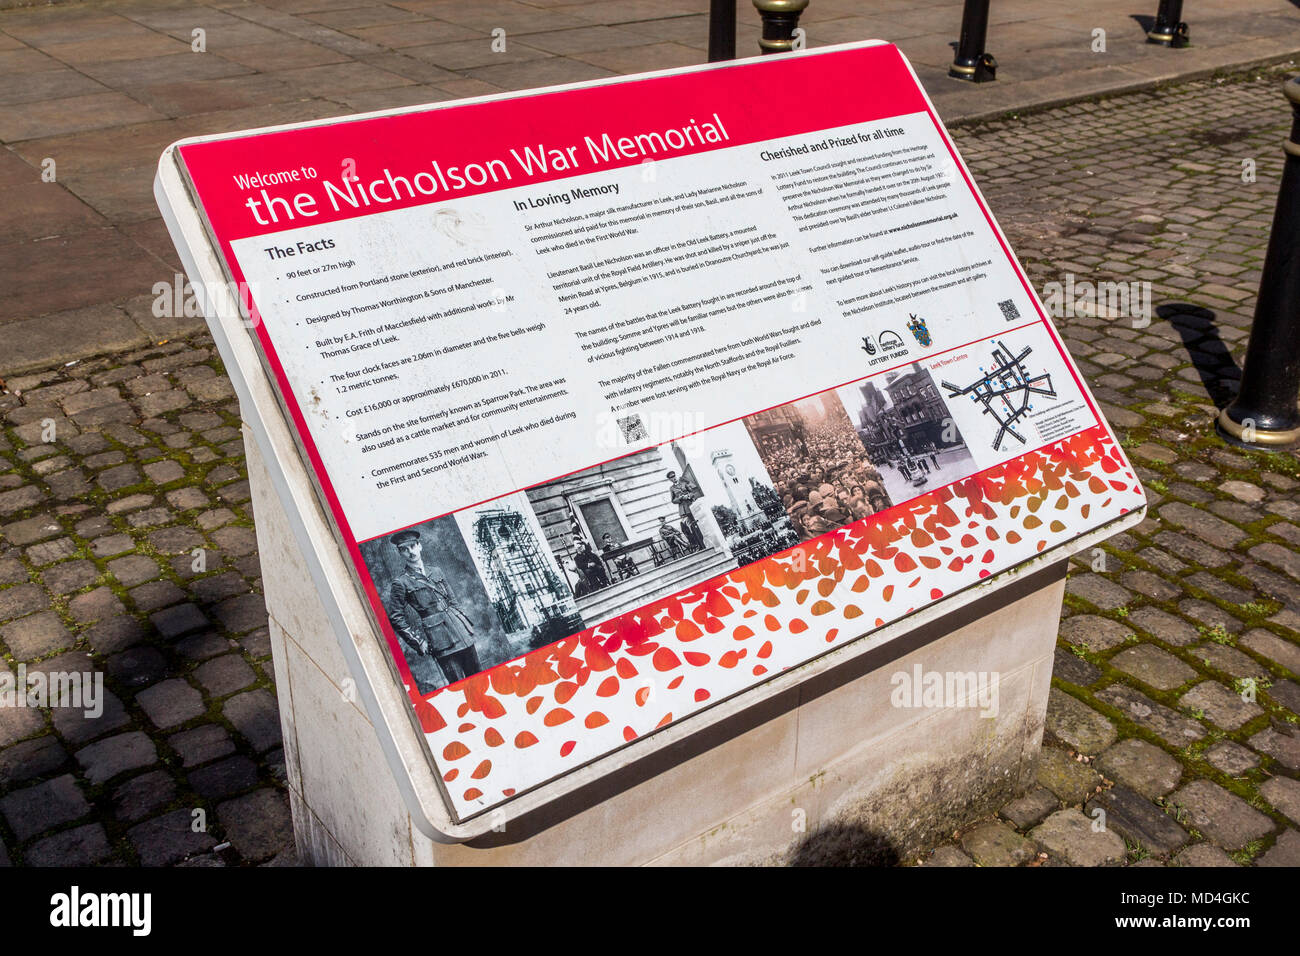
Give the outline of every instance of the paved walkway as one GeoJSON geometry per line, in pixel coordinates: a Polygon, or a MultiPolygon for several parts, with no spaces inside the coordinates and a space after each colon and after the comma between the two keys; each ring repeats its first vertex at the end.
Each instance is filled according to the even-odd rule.
{"type": "MultiPolygon", "coordinates": [[[[1290,123],[1276,70],[1186,83],[961,129],[958,142],[1038,288],[1067,280],[1150,282],[1155,315],[1149,327],[1079,314],[1058,324],[1143,475],[1153,505],[1147,522],[1076,562],[1070,577],[1038,788],[925,857],[926,864],[1300,864],[1300,457],[1228,449],[1212,437],[1209,420],[1235,388],[1280,172],[1280,142],[1290,123]],[[1255,163],[1255,181],[1242,181],[1245,160],[1255,163]],[[1106,811],[1104,830],[1091,829],[1098,807],[1106,811]]],[[[90,721],[71,709],[0,708],[0,863],[292,863],[294,859],[260,579],[235,401],[206,334],[179,327],[151,329],[153,342],[9,377],[0,399],[0,475],[0,650],[10,671],[100,672],[109,691],[103,716],[90,721]]],[[[67,135],[84,157],[152,156],[127,127],[67,135]]],[[[134,242],[148,232],[148,219],[112,221],[100,217],[43,242],[134,242]]],[[[7,235],[41,234],[0,198],[7,235]]],[[[30,283],[32,297],[85,294],[61,280],[57,289],[30,283]]],[[[103,301],[74,306],[86,316],[120,307],[103,301]]],[[[152,282],[168,254],[162,247],[143,274],[152,282]]],[[[0,282],[26,282],[6,259],[0,282]]],[[[137,247],[106,274],[146,258],[137,247]]],[[[134,185],[104,173],[102,186],[134,185]]],[[[121,301],[138,309],[139,291],[121,301]]]]}
{"type": "MultiPolygon", "coordinates": [[[[152,177],[161,149],[178,138],[703,62],[707,43],[707,0],[606,0],[568,4],[544,0],[393,0],[208,0],[100,0],[0,11],[0,331],[0,375],[146,344],[201,328],[199,319],[158,319],[152,313],[154,283],[170,280],[180,268],[152,198],[152,177]],[[492,30],[505,30],[506,51],[492,51],[492,30]]],[[[1157,0],[996,0],[988,44],[1001,63],[998,82],[975,86],[946,78],[960,24],[961,0],[812,0],[803,20],[810,46],[873,38],[899,41],[947,120],[994,114],[1300,52],[1300,11],[1288,0],[1198,0],[1188,8],[1195,47],[1173,51],[1146,44],[1139,9],[1154,14],[1157,0]],[[1104,31],[1105,52],[1094,52],[1097,30],[1104,31]]],[[[748,0],[738,0],[738,52],[756,53],[759,19],[748,0]]]]}
{"type": "Polygon", "coordinates": [[[1165,91],[1055,109],[1015,122],[990,123],[958,134],[959,145],[1037,287],[1074,280],[1149,282],[1155,313],[1148,328],[1127,318],[1062,317],[1057,324],[1143,479],[1151,503],[1146,521],[1071,564],[1037,788],[990,820],[968,829],[928,858],[937,865],[1077,864],[1300,866],[1300,454],[1231,450],[1212,435],[1215,409],[1235,393],[1273,210],[1289,113],[1278,86],[1286,71],[1185,84],[1165,91]],[[1245,162],[1255,163],[1256,180],[1242,182],[1245,162]]]}

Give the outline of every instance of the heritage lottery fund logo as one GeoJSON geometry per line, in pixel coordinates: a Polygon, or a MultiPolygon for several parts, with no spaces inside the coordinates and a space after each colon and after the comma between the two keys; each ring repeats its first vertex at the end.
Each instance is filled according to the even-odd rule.
{"type": "Polygon", "coordinates": [[[894,360],[908,352],[908,348],[900,335],[892,329],[885,329],[879,333],[875,339],[868,335],[862,335],[860,349],[869,355],[868,366],[875,366],[894,360]]]}
{"type": "Polygon", "coordinates": [[[891,706],[901,708],[979,708],[981,717],[996,717],[998,713],[998,674],[993,672],[924,671],[918,662],[910,671],[897,671],[891,677],[890,683],[894,688],[890,697],[891,706]]]}
{"type": "Polygon", "coordinates": [[[150,892],[108,893],[83,892],[74,884],[67,893],[57,893],[51,896],[50,926],[60,928],[102,928],[123,927],[130,928],[134,936],[141,937],[150,935],[152,902],[150,892]]]}

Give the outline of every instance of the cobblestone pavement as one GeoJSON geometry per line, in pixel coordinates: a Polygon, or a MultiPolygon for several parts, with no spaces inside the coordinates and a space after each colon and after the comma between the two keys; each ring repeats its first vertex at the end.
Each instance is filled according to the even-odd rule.
{"type": "Polygon", "coordinates": [[[1290,113],[1278,87],[1283,71],[1186,84],[1167,90],[1066,107],[958,132],[958,143],[1041,295],[1049,282],[1149,281],[1155,314],[1145,329],[1140,318],[1086,314],[1058,318],[1058,327],[1145,483],[1150,510],[1144,523],[1071,562],[1037,788],[935,851],[927,862],[938,865],[1076,864],[1300,865],[1300,493],[1300,456],[1230,449],[1213,436],[1212,417],[1236,391],[1276,195],[1290,113]]]}
{"type": "MultiPolygon", "coordinates": [[[[28,0],[0,0],[0,262],[1,375],[128,349],[201,329],[193,318],[152,315],[152,285],[181,271],[151,193],[158,155],[171,142],[186,137],[702,63],[706,59],[708,0],[234,0],[108,0],[5,9],[28,0]]],[[[997,83],[974,85],[948,79],[963,0],[812,0],[802,19],[809,47],[876,38],[899,42],[946,119],[992,113],[1300,52],[1300,11],[1288,0],[1199,0],[1189,10],[1195,47],[1173,51],[1143,42],[1155,1],[998,0],[993,6],[988,45],[1001,62],[997,83]]],[[[749,0],[738,0],[737,51],[743,56],[756,54],[760,20],[749,0]]]]}
{"type": "MultiPolygon", "coordinates": [[[[1049,282],[1115,280],[1150,282],[1156,314],[1145,329],[1126,317],[1065,316],[1059,326],[1145,480],[1152,505],[1146,522],[1074,562],[1069,581],[1037,788],[926,857],[929,865],[1300,864],[1300,462],[1295,454],[1230,450],[1211,435],[1214,408],[1232,394],[1247,334],[1281,166],[1281,141],[1290,120],[1275,71],[1195,82],[956,131],[960,146],[1039,290],[1049,282]],[[1255,163],[1256,182],[1243,182],[1244,160],[1255,163]],[[1105,810],[1106,829],[1091,829],[1097,807],[1105,810]]],[[[10,379],[0,398],[0,453],[10,470],[0,476],[0,642],[9,671],[101,672],[109,695],[102,718],[88,721],[73,709],[0,708],[0,863],[292,863],[294,859],[258,565],[235,401],[206,335],[198,335],[10,379]]]]}
{"type": "Polygon", "coordinates": [[[292,861],[293,852],[266,620],[236,401],[205,336],[12,379],[0,400],[4,421],[0,451],[10,469],[0,481],[0,635],[11,674],[24,662],[29,674],[102,672],[105,688],[102,716],[87,720],[83,708],[0,708],[0,833],[0,863],[13,857],[29,864],[118,862],[152,864],[292,861]]]}

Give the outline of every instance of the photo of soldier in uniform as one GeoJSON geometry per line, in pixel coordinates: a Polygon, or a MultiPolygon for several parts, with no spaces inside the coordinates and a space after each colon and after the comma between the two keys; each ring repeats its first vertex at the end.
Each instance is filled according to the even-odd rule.
{"type": "Polygon", "coordinates": [[[494,609],[455,521],[448,516],[362,543],[359,548],[419,693],[424,695],[486,669],[512,657],[512,646],[499,624],[494,609]]]}
{"type": "Polygon", "coordinates": [[[661,516],[657,534],[667,547],[670,556],[675,557],[687,553],[688,545],[686,540],[679,531],[670,524],[665,516],[661,516]]]}
{"type": "Polygon", "coordinates": [[[703,537],[692,512],[692,505],[704,495],[691,476],[683,474],[680,478],[675,470],[669,470],[664,477],[671,483],[670,498],[677,507],[680,520],[680,529],[690,543],[698,547],[703,547],[703,537]]]}
{"type": "Polygon", "coordinates": [[[878,469],[866,451],[840,401],[831,391],[746,417],[743,422],[785,510],[801,540],[811,539],[890,507],[893,503],[878,469]]]}
{"type": "Polygon", "coordinates": [[[618,580],[625,580],[640,573],[634,560],[627,553],[622,553],[609,531],[602,534],[601,552],[607,564],[609,575],[618,580]]]}
{"type": "MultiPolygon", "coordinates": [[[[574,590],[576,596],[581,597],[611,585],[611,579],[608,568],[592,547],[591,543],[580,533],[574,533],[572,541],[573,549],[568,564],[575,573],[574,590]]],[[[607,532],[603,537],[607,543],[606,552],[611,552],[617,547],[612,542],[612,538],[607,532]]]]}
{"type": "Polygon", "coordinates": [[[853,421],[858,437],[879,470],[887,490],[894,501],[901,502],[968,476],[978,469],[930,372],[914,362],[910,367],[892,371],[868,381],[839,388],[838,394],[853,421]]]}

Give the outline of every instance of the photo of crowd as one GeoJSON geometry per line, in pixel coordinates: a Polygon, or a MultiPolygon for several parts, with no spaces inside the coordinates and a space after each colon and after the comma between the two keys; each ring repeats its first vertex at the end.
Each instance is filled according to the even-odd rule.
{"type": "Polygon", "coordinates": [[[747,417],[743,421],[779,496],[801,540],[811,539],[890,507],[893,503],[881,477],[835,393],[827,392],[747,417]]]}

